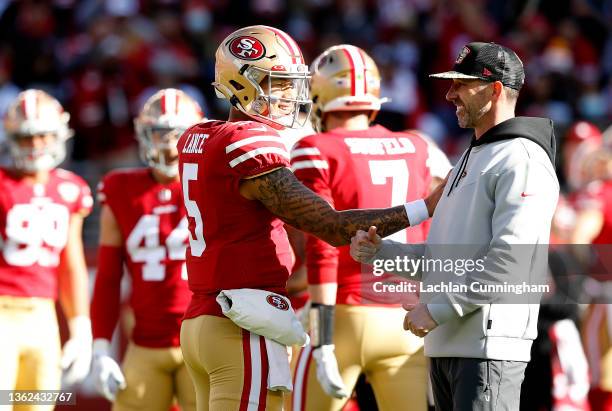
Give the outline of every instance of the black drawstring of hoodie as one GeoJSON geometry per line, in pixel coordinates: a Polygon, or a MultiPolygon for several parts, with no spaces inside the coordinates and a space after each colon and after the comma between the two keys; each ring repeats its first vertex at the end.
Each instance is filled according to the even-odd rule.
{"type": "Polygon", "coordinates": [[[467,166],[467,164],[471,151],[473,147],[480,144],[476,144],[477,141],[474,136],[471,141],[468,150],[466,154],[463,158],[460,165],[457,173],[454,178],[447,194],[447,198],[451,193],[453,188],[457,187],[461,179],[462,174],[467,166]]]}

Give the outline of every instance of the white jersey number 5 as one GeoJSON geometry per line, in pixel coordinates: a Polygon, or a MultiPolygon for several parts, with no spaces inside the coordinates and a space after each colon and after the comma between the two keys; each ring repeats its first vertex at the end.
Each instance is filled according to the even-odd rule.
{"type": "Polygon", "coordinates": [[[198,164],[192,163],[183,163],[182,183],[184,202],[187,212],[187,214],[195,220],[195,224],[194,233],[190,231],[189,240],[191,252],[191,255],[195,257],[201,257],[206,247],[206,244],[203,233],[203,223],[201,214],[196,202],[189,198],[189,181],[193,181],[197,180],[198,168],[198,164]],[[195,239],[193,235],[191,235],[195,233],[195,239]]]}

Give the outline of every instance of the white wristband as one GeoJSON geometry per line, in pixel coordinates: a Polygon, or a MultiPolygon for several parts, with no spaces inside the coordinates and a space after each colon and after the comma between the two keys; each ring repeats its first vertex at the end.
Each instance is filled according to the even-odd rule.
{"type": "Polygon", "coordinates": [[[408,203],[404,204],[405,210],[409,220],[410,226],[415,226],[428,219],[429,217],[429,213],[426,205],[423,199],[418,200],[408,203]]]}

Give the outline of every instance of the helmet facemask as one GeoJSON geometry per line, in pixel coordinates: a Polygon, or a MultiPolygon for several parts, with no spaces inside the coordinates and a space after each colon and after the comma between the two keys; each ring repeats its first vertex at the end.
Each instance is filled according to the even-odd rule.
{"type": "Polygon", "coordinates": [[[42,132],[34,134],[9,135],[7,142],[10,154],[12,158],[14,166],[17,170],[28,173],[34,173],[53,169],[63,162],[66,156],[65,138],[60,137],[59,133],[53,132],[42,132]],[[34,147],[33,144],[24,145],[20,142],[26,139],[33,139],[36,138],[41,138],[45,140],[44,146],[40,147],[34,147]]]}
{"type": "Polygon", "coordinates": [[[138,136],[141,160],[150,167],[170,178],[176,177],[179,171],[178,166],[178,154],[176,151],[176,146],[179,138],[186,129],[180,128],[150,127],[143,126],[137,132],[138,136]]]}
{"type": "Polygon", "coordinates": [[[312,104],[310,99],[308,86],[309,78],[307,66],[295,64],[295,71],[285,72],[267,70],[254,66],[247,67],[243,72],[243,76],[256,89],[256,97],[246,108],[239,104],[238,108],[246,114],[287,128],[300,128],[304,126],[309,116],[312,104]]]}
{"type": "Polygon", "coordinates": [[[170,178],[178,176],[178,156],[176,145],[181,135],[191,126],[203,120],[202,112],[197,102],[180,90],[169,88],[159,91],[149,98],[134,121],[136,136],[139,143],[139,153],[142,161],[150,167],[170,178]]]}
{"type": "Polygon", "coordinates": [[[19,171],[27,173],[36,173],[42,171],[48,171],[58,166],[66,158],[66,141],[72,136],[73,132],[68,125],[70,115],[62,109],[61,103],[44,91],[35,89],[29,89],[20,93],[14,101],[9,105],[4,118],[4,127],[7,138],[6,143],[15,168],[19,171]]]}

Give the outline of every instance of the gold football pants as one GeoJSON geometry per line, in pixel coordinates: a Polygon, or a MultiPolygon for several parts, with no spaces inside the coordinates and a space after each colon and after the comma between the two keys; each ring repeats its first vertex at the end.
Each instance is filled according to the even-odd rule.
{"type": "MultiPolygon", "coordinates": [[[[61,371],[60,366],[61,347],[54,301],[49,299],[4,296],[0,296],[0,390],[58,390],[60,386],[61,371]]],[[[21,405],[12,407],[8,405],[0,405],[0,410],[33,411],[53,410],[54,405],[21,405]]]]}
{"type": "MultiPolygon", "coordinates": [[[[428,373],[427,362],[423,352],[423,340],[402,329],[406,311],[399,307],[386,307],[337,305],[335,313],[334,339],[335,349],[340,374],[348,391],[352,391],[360,374],[364,373],[374,391],[379,410],[427,411],[427,394],[428,373]]],[[[309,410],[315,411],[340,410],[347,401],[333,398],[323,391],[316,377],[316,363],[312,356],[312,348],[309,346],[302,348],[293,361],[294,389],[291,400],[292,411],[309,410]]]]}
{"type": "Polygon", "coordinates": [[[181,331],[181,345],[185,361],[195,386],[198,411],[245,411],[282,410],[283,393],[267,391],[268,365],[264,338],[240,328],[227,318],[207,315],[183,321],[181,331]]]}
{"type": "Polygon", "coordinates": [[[175,397],[182,411],[195,411],[195,394],[194,387],[185,365],[180,347],[156,348],[149,348],[130,343],[127,349],[125,357],[121,367],[126,380],[126,388],[118,392],[116,400],[113,406],[113,411],[169,411],[175,397]]]}

